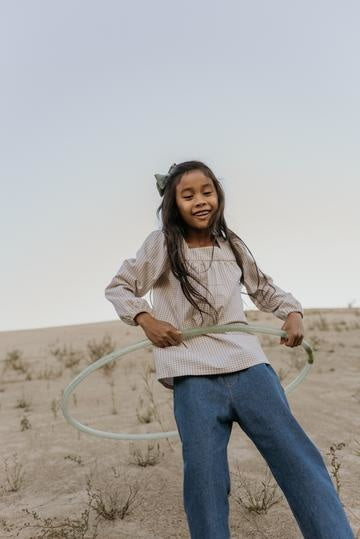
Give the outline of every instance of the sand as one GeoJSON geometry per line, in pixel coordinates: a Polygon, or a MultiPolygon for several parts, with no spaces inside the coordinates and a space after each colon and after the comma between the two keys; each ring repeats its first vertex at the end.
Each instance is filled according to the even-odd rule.
{"type": "MultiPolygon", "coordinates": [[[[180,437],[175,437],[157,441],[119,441],[99,438],[80,432],[66,422],[58,406],[62,391],[73,378],[91,362],[88,344],[112,344],[118,349],[146,338],[142,329],[117,320],[100,323],[4,332],[0,332],[0,409],[1,449],[0,472],[0,537],[90,538],[96,535],[100,538],[190,538],[182,498],[182,458],[180,437]],[[57,346],[66,353],[55,355],[57,346]],[[26,522],[32,526],[23,528],[26,522]]],[[[340,480],[339,494],[355,534],[360,534],[360,309],[305,309],[305,338],[315,349],[315,362],[307,377],[288,397],[293,414],[320,451],[335,485],[340,480]],[[340,467],[335,475],[329,452],[331,446],[335,448],[335,458],[340,467]]],[[[112,369],[102,369],[93,374],[77,388],[70,407],[71,413],[82,422],[98,429],[117,432],[140,433],[176,430],[173,408],[173,392],[165,388],[156,380],[151,350],[139,350],[117,360],[112,369]]],[[[228,455],[231,474],[230,521],[231,538],[301,538],[302,534],[279,487],[274,491],[279,502],[258,513],[247,508],[246,495],[239,478],[246,480],[252,492],[260,489],[267,467],[263,458],[238,425],[234,424],[228,448],[228,455]]],[[[294,348],[279,345],[279,337],[259,336],[269,360],[278,374],[284,387],[294,378],[306,361],[306,353],[301,346],[294,348]]],[[[248,322],[280,328],[283,322],[272,315],[256,311],[247,311],[248,322]]]]}

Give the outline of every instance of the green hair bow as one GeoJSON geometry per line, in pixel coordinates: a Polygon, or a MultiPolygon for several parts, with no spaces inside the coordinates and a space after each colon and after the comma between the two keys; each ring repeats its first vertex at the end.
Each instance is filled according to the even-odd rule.
{"type": "Polygon", "coordinates": [[[166,185],[169,178],[169,177],[177,166],[174,162],[169,169],[168,173],[166,175],[158,174],[159,173],[155,174],[154,175],[156,179],[156,185],[159,192],[160,196],[163,196],[165,191],[166,185]]]}

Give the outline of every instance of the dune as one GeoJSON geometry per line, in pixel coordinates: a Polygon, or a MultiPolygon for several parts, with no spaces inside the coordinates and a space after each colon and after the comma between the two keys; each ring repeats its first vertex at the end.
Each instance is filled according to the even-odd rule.
{"type": "MultiPolygon", "coordinates": [[[[73,378],[91,362],[114,349],[122,348],[145,338],[143,329],[116,320],[107,322],[6,332],[0,332],[0,407],[1,451],[0,472],[0,538],[10,537],[129,538],[165,539],[190,537],[182,500],[182,458],[180,437],[160,440],[122,441],[99,438],[79,432],[66,422],[59,407],[62,391],[73,378]]],[[[307,377],[288,397],[293,414],[321,452],[356,536],[360,537],[360,377],[360,309],[304,309],[305,338],[315,350],[315,362],[307,377]]],[[[102,430],[132,433],[160,432],[176,430],[173,408],[173,392],[163,387],[156,379],[151,350],[137,350],[89,376],[76,390],[71,400],[70,412],[83,423],[102,430]]],[[[235,423],[228,447],[228,456],[231,475],[230,516],[231,538],[296,539],[302,536],[285,498],[269,473],[266,463],[246,434],[235,423]],[[249,492],[259,495],[258,502],[249,500],[249,492]],[[261,495],[262,481],[267,485],[261,495]]],[[[295,377],[307,359],[304,349],[280,346],[278,336],[258,335],[264,350],[285,387],[295,377]]],[[[248,310],[245,315],[250,323],[281,327],[282,321],[267,313],[248,310]]]]}

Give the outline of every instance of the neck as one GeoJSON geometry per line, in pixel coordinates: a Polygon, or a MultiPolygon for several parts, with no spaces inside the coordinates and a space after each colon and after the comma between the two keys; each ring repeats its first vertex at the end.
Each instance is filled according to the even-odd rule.
{"type": "Polygon", "coordinates": [[[211,236],[208,230],[201,230],[196,232],[192,231],[187,231],[186,238],[185,236],[185,241],[190,245],[202,246],[206,246],[216,244],[215,237],[211,236]]]}

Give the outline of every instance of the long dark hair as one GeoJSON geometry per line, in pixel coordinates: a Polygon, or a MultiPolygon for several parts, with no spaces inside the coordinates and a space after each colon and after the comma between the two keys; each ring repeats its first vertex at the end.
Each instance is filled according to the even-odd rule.
{"type": "Polygon", "coordinates": [[[183,240],[186,236],[186,226],[179,212],[176,201],[176,188],[184,173],[194,170],[200,170],[213,181],[218,196],[218,208],[209,224],[209,230],[211,239],[215,240],[216,236],[220,236],[229,242],[237,263],[242,273],[239,284],[244,284],[244,266],[241,253],[241,244],[247,249],[254,260],[258,281],[256,290],[247,294],[251,297],[255,296],[258,292],[264,290],[259,288],[259,271],[263,275],[266,282],[275,289],[266,276],[258,267],[250,250],[237,234],[228,228],[224,217],[225,195],[220,182],[210,168],[201,161],[192,160],[177,164],[172,170],[167,181],[162,201],[156,212],[158,218],[161,210],[162,218],[162,231],[164,232],[171,270],[175,277],[179,280],[183,293],[190,303],[200,312],[203,324],[203,313],[210,314],[199,307],[195,299],[205,302],[216,315],[211,315],[214,321],[217,322],[217,312],[211,303],[195,289],[189,281],[189,276],[209,292],[205,285],[197,278],[187,271],[183,247],[183,240]]]}

